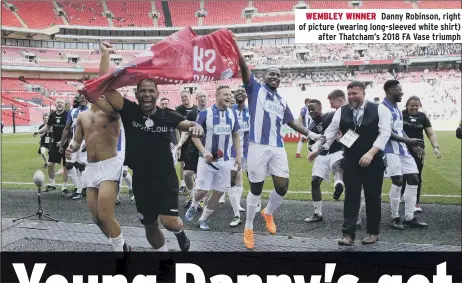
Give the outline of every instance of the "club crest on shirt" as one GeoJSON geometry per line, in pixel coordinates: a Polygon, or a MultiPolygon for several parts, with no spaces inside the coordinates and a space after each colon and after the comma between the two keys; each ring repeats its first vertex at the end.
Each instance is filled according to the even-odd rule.
{"type": "Polygon", "coordinates": [[[216,125],[213,127],[213,131],[214,135],[229,135],[231,132],[231,126],[227,124],[218,124],[220,125],[216,125]]]}
{"type": "Polygon", "coordinates": [[[411,118],[410,121],[412,122],[416,122],[416,119],[415,118],[411,118]]]}
{"type": "Polygon", "coordinates": [[[284,110],[283,106],[278,102],[277,102],[266,100],[264,104],[264,110],[270,114],[272,114],[276,116],[281,119],[283,118],[284,110]]]}
{"type": "Polygon", "coordinates": [[[56,119],[56,123],[60,123],[60,119],[56,119]]]}
{"type": "Polygon", "coordinates": [[[148,128],[150,128],[154,126],[154,122],[150,119],[148,118],[145,122],[145,126],[148,128]]]}
{"type": "Polygon", "coordinates": [[[320,124],[316,126],[316,129],[320,132],[324,131],[323,130],[323,126],[324,125],[320,124]]]}

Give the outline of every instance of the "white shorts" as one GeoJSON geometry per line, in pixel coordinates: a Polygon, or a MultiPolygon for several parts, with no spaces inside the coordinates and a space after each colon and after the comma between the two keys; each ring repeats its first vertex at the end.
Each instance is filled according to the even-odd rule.
{"type": "Polygon", "coordinates": [[[230,186],[231,178],[231,170],[234,166],[234,159],[226,161],[214,162],[213,165],[220,169],[218,171],[207,163],[203,157],[199,157],[197,168],[196,181],[197,189],[208,191],[213,190],[223,192],[227,192],[230,186]]]}
{"type": "Polygon", "coordinates": [[[385,177],[402,176],[408,174],[418,174],[419,172],[415,161],[412,156],[408,155],[400,155],[391,153],[387,153],[385,157],[387,166],[385,172],[385,177]]]}
{"type": "Polygon", "coordinates": [[[80,148],[77,152],[72,153],[69,160],[66,160],[66,162],[72,163],[87,164],[87,152],[85,142],[83,140],[80,148]]]}
{"type": "Polygon", "coordinates": [[[84,179],[84,188],[95,188],[99,189],[100,184],[104,181],[113,181],[117,182],[119,187],[122,180],[123,164],[118,157],[114,157],[103,161],[91,163],[87,163],[86,169],[86,173],[84,179]]]}
{"type": "Polygon", "coordinates": [[[289,178],[289,168],[286,150],[284,147],[275,147],[266,145],[262,145],[254,143],[249,143],[249,146],[247,160],[247,168],[250,182],[255,183],[263,182],[267,176],[271,176],[272,175],[283,178],[289,178]]]}
{"type": "Polygon", "coordinates": [[[333,164],[337,162],[338,161],[343,159],[343,151],[339,151],[323,156],[320,155],[316,157],[312,170],[312,174],[313,178],[315,176],[320,177],[325,181],[330,181],[330,174],[332,171],[333,164]]]}

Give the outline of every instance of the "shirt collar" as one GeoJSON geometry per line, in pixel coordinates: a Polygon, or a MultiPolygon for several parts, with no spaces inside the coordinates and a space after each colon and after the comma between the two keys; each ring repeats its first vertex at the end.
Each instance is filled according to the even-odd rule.
{"type": "Polygon", "coordinates": [[[213,104],[212,109],[215,111],[226,111],[227,109],[226,107],[224,110],[220,110],[216,105],[217,104],[213,104]]]}
{"type": "Polygon", "coordinates": [[[385,97],[383,101],[385,101],[383,102],[393,107],[397,107],[397,103],[394,104],[386,98],[385,97]]]}
{"type": "Polygon", "coordinates": [[[265,83],[263,86],[267,92],[267,98],[268,96],[271,97],[273,100],[275,95],[280,101],[282,98],[278,93],[277,89],[275,90],[271,90],[271,88],[265,83]]]}

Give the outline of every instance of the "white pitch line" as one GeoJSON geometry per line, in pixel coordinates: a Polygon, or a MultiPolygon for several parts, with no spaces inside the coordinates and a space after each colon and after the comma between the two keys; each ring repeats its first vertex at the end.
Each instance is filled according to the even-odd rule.
{"type": "Polygon", "coordinates": [[[21,142],[8,142],[2,141],[1,144],[38,144],[39,146],[39,142],[37,141],[21,142]]]}
{"type": "MultiPolygon", "coordinates": [[[[428,194],[424,194],[420,196],[423,197],[432,197],[451,198],[461,198],[461,195],[444,195],[428,194]]],[[[2,184],[22,185],[35,185],[34,183],[14,182],[2,182],[2,184]]],[[[288,194],[311,194],[311,191],[291,191],[289,188],[288,194]]],[[[323,194],[331,194],[334,192],[320,192],[323,194]]],[[[270,190],[263,190],[264,193],[269,193],[272,191],[270,190]]],[[[389,194],[382,194],[382,196],[389,196],[389,194]]],[[[56,186],[60,186],[63,184],[56,184],[56,186]]],[[[121,187],[128,188],[128,186],[127,186],[123,186],[121,187]]]]}

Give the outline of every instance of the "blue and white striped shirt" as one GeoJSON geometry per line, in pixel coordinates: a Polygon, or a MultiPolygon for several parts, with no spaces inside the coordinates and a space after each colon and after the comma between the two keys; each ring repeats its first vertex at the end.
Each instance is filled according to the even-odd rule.
{"type": "Polygon", "coordinates": [[[248,95],[248,101],[250,117],[250,124],[249,141],[263,145],[267,145],[277,147],[284,147],[282,131],[282,125],[294,120],[292,113],[285,99],[280,96],[277,91],[273,91],[265,84],[261,84],[256,81],[252,73],[248,84],[245,84],[245,88],[248,95]]]}
{"type": "Polygon", "coordinates": [[[124,163],[125,157],[126,141],[125,137],[125,133],[124,129],[123,124],[124,123],[120,122],[121,126],[120,127],[120,132],[118,141],[117,146],[118,156],[124,163]]]}
{"type": "Polygon", "coordinates": [[[89,108],[86,106],[80,106],[76,108],[75,108],[68,112],[68,114],[66,122],[67,124],[71,124],[71,128],[73,135],[75,134],[77,123],[77,118],[79,113],[82,112],[87,111],[89,108]]]}
{"type": "Polygon", "coordinates": [[[220,149],[223,153],[224,162],[231,158],[231,149],[233,146],[232,133],[239,131],[239,125],[236,112],[230,108],[223,110],[218,109],[215,104],[200,112],[197,118],[197,123],[203,127],[204,133],[202,140],[203,145],[212,155],[216,154],[220,149]]]}
{"type": "Polygon", "coordinates": [[[305,105],[301,110],[300,114],[302,118],[303,122],[303,126],[306,127],[307,127],[311,124],[312,120],[310,114],[309,116],[309,111],[307,107],[305,105]]]}
{"type": "MultiPolygon", "coordinates": [[[[391,128],[393,133],[398,135],[404,138],[403,121],[403,117],[401,111],[396,104],[393,105],[390,101],[385,98],[382,103],[392,114],[392,123],[391,128]]],[[[407,147],[404,143],[395,141],[390,139],[387,143],[384,150],[385,153],[391,153],[399,155],[411,155],[407,147]]]]}
{"type": "MultiPolygon", "coordinates": [[[[245,158],[247,157],[248,147],[249,128],[249,119],[250,117],[249,112],[247,106],[244,105],[243,109],[241,110],[240,111],[239,106],[240,105],[236,104],[231,107],[235,110],[236,113],[240,129],[239,131],[240,135],[241,152],[243,157],[245,158]]],[[[236,156],[236,151],[234,145],[232,148],[232,157],[235,158],[236,156]]]]}

